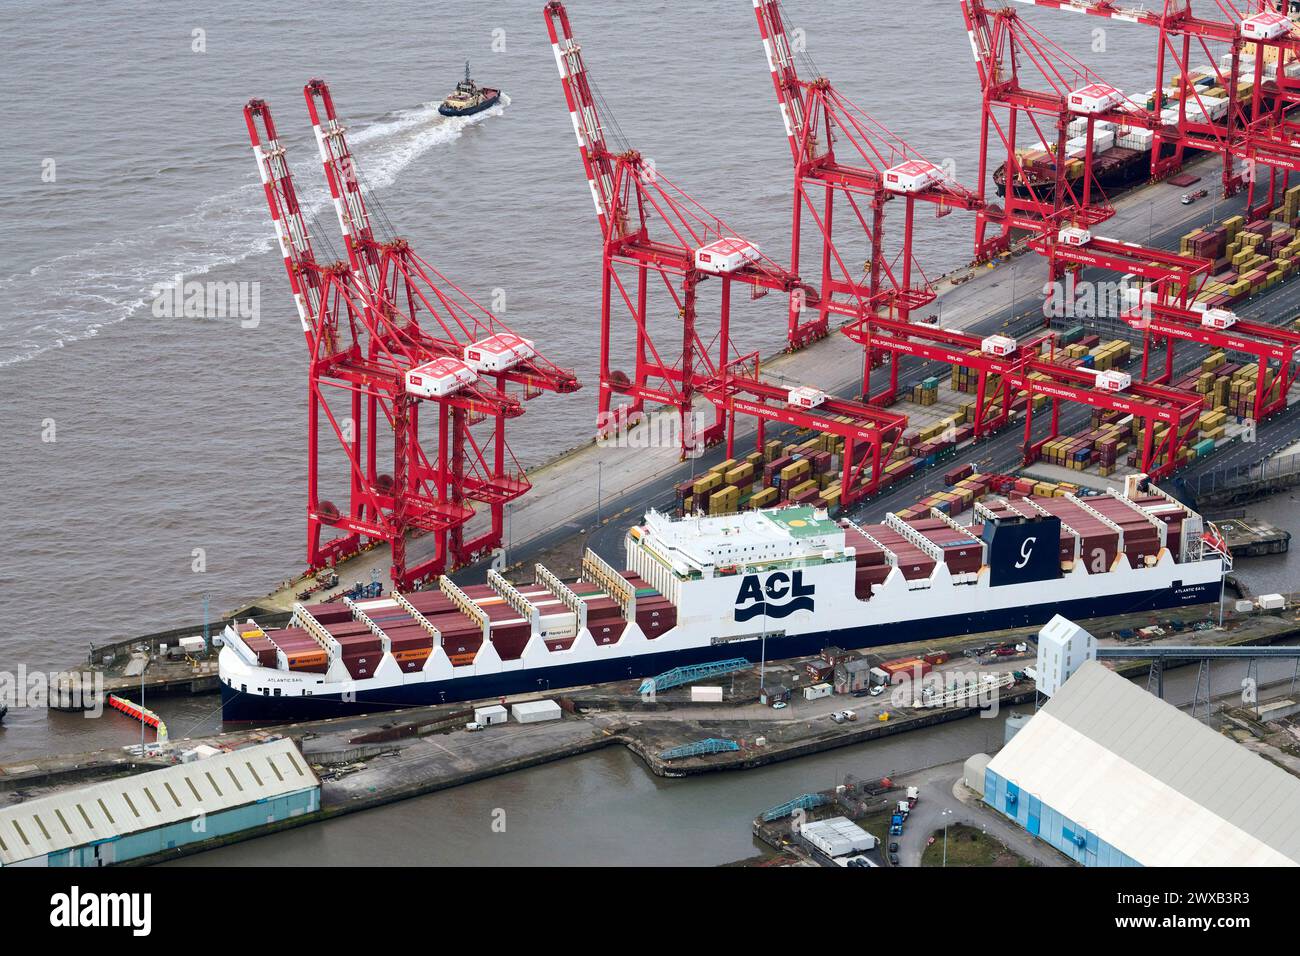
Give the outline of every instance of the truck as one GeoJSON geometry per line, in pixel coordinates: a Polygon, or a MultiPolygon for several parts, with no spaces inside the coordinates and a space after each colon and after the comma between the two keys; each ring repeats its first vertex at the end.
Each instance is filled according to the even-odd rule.
{"type": "Polygon", "coordinates": [[[919,799],[919,788],[914,786],[906,788],[907,800],[909,808],[915,806],[919,799]]]}

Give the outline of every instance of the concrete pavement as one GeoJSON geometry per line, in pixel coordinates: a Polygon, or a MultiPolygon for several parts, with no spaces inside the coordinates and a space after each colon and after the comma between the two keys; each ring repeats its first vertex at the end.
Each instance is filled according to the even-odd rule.
{"type": "Polygon", "coordinates": [[[961,780],[962,763],[949,763],[898,778],[896,782],[902,787],[917,786],[920,790],[917,804],[910,813],[902,837],[891,838],[899,843],[899,863],[903,866],[919,866],[930,835],[945,825],[964,823],[992,835],[1017,854],[1040,866],[1066,866],[1070,861],[981,803],[976,795],[967,790],[961,780]]]}

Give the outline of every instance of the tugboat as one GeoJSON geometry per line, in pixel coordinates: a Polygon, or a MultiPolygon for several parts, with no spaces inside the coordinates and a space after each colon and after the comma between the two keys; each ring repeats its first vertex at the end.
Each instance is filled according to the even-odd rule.
{"type": "Polygon", "coordinates": [[[480,88],[471,80],[469,63],[466,61],[464,80],[458,83],[455,90],[442,102],[438,109],[439,113],[445,116],[468,116],[485,110],[496,104],[500,98],[500,89],[480,88]]]}

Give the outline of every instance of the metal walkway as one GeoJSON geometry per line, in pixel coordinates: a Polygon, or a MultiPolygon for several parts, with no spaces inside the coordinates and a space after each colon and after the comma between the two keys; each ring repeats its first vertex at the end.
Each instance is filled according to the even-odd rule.
{"type": "Polygon", "coordinates": [[[708,738],[697,742],[673,748],[660,752],[658,756],[663,760],[671,760],[722,752],[736,751],[740,750],[739,744],[733,740],[717,738],[708,738]]]}
{"type": "MultiPolygon", "coordinates": [[[[1263,659],[1293,659],[1295,663],[1289,693],[1293,694],[1300,677],[1300,646],[1277,645],[1265,646],[1242,645],[1233,647],[1213,646],[1171,646],[1097,647],[1097,658],[1101,660],[1140,660],[1147,659],[1151,661],[1147,682],[1147,690],[1164,700],[1164,673],[1167,662],[1176,660],[1199,661],[1198,672],[1191,705],[1191,716],[1197,716],[1200,704],[1204,701],[1206,717],[1210,715],[1211,709],[1210,665],[1213,660],[1245,660],[1247,664],[1246,680],[1253,689],[1259,685],[1258,660],[1263,659]]],[[[1259,702],[1257,692],[1254,700],[1257,711],[1259,702]]]]}
{"type": "Polygon", "coordinates": [[[801,809],[805,810],[824,805],[830,803],[830,798],[824,794],[816,793],[806,793],[790,801],[765,811],[761,815],[763,822],[768,822],[788,816],[801,809]]]}
{"type": "Polygon", "coordinates": [[[693,682],[705,678],[729,674],[749,668],[753,664],[744,658],[737,658],[718,662],[680,667],[654,677],[644,679],[637,693],[644,694],[661,691],[693,682]]]}

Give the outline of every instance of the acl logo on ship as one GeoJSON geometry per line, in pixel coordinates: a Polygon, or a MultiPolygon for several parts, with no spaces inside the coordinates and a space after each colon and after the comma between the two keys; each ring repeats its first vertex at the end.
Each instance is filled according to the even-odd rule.
{"type": "Polygon", "coordinates": [[[813,611],[815,585],[803,583],[801,571],[797,570],[791,573],[776,571],[768,575],[765,586],[761,583],[758,575],[747,575],[742,582],[735,602],[734,621],[745,622],[761,615],[772,618],[782,619],[799,610],[813,611]]]}

